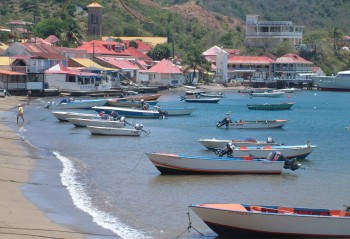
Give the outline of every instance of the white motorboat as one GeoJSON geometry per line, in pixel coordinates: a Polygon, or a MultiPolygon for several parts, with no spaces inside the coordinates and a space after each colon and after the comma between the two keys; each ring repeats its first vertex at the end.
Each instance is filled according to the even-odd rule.
{"type": "Polygon", "coordinates": [[[219,128],[225,125],[226,126],[222,128],[231,129],[263,129],[276,128],[280,128],[284,126],[288,121],[288,120],[281,119],[278,119],[274,120],[258,120],[254,121],[248,120],[242,120],[236,121],[232,123],[228,123],[224,122],[224,120],[218,122],[216,125],[219,128]]]}
{"type": "Polygon", "coordinates": [[[254,158],[268,158],[271,152],[280,152],[284,157],[289,158],[304,159],[318,146],[314,145],[310,145],[309,143],[304,145],[293,145],[289,146],[283,145],[273,145],[262,147],[247,146],[243,146],[237,147],[233,145],[227,145],[226,148],[216,150],[215,153],[221,156],[226,154],[233,157],[238,157],[242,158],[248,155],[254,158]]]}
{"type": "Polygon", "coordinates": [[[207,204],[195,204],[189,206],[212,230],[221,236],[228,236],[231,238],[259,238],[263,236],[265,238],[285,237],[289,238],[300,237],[315,238],[313,237],[332,238],[341,237],[346,238],[350,237],[350,209],[348,206],[345,210],[314,208],[254,205],[242,204],[209,203],[207,204]]]}
{"type": "Polygon", "coordinates": [[[251,96],[254,97],[280,97],[286,94],[285,93],[285,92],[277,90],[271,90],[273,91],[261,92],[255,92],[251,93],[251,96]]]}
{"type": "Polygon", "coordinates": [[[110,127],[121,128],[125,126],[125,122],[123,121],[115,120],[99,119],[95,119],[73,118],[68,118],[67,120],[71,123],[77,127],[97,126],[104,127],[110,127]]]}
{"type": "Polygon", "coordinates": [[[75,118],[88,119],[99,118],[99,116],[98,114],[86,113],[73,112],[61,111],[51,111],[51,112],[58,120],[63,121],[68,121],[68,118],[75,118]]]}
{"type": "Polygon", "coordinates": [[[97,135],[116,136],[140,136],[141,134],[141,130],[136,129],[132,128],[125,128],[107,127],[91,126],[87,126],[92,135],[97,135]]]}
{"type": "Polygon", "coordinates": [[[95,106],[102,106],[106,104],[108,100],[109,99],[92,99],[74,100],[70,100],[64,99],[58,104],[53,103],[55,102],[48,102],[48,104],[44,107],[57,110],[60,109],[90,109],[95,106]]]}
{"type": "Polygon", "coordinates": [[[283,168],[287,169],[296,170],[301,166],[293,159],[289,160],[278,154],[279,159],[275,160],[265,159],[255,159],[249,156],[242,158],[225,157],[197,156],[163,153],[146,153],[147,156],[159,171],[163,174],[281,174],[283,168]]]}

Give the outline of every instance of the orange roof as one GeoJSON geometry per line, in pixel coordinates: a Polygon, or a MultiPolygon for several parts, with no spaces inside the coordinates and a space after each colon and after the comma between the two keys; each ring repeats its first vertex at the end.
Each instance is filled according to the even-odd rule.
{"type": "Polygon", "coordinates": [[[130,47],[126,49],[125,48],[124,52],[129,54],[131,56],[138,59],[149,60],[151,60],[151,58],[147,55],[143,53],[137,49],[132,47],[130,47]]]}
{"type": "Polygon", "coordinates": [[[86,7],[90,8],[88,7],[97,8],[103,8],[103,6],[96,2],[94,2],[90,4],[86,7]]]}
{"type": "Polygon", "coordinates": [[[250,64],[269,64],[274,62],[273,60],[265,56],[232,56],[232,57],[228,59],[228,63],[232,63],[237,64],[241,63],[250,64]]]}
{"type": "Polygon", "coordinates": [[[169,60],[165,59],[163,59],[158,63],[150,68],[149,70],[154,72],[168,74],[182,74],[181,70],[176,66],[169,60]]]}
{"type": "Polygon", "coordinates": [[[96,58],[102,61],[106,62],[120,69],[138,70],[140,68],[138,67],[129,61],[125,59],[117,59],[114,57],[98,57],[96,58]]]}
{"type": "Polygon", "coordinates": [[[312,62],[308,61],[296,54],[286,54],[281,57],[277,59],[276,59],[275,63],[300,63],[309,64],[313,64],[312,62]]]}
{"type": "Polygon", "coordinates": [[[0,70],[0,74],[9,75],[26,75],[28,74],[17,72],[4,70],[0,70]]]}

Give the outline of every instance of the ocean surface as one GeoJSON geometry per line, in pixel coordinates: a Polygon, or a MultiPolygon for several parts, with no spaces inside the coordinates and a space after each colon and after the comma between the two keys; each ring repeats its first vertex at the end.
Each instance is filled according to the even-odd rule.
{"type": "Polygon", "coordinates": [[[39,159],[31,177],[31,184],[24,186],[23,190],[28,197],[46,211],[52,220],[64,224],[69,227],[80,228],[92,233],[88,238],[184,238],[217,238],[216,234],[207,227],[193,212],[188,210],[189,204],[206,203],[237,203],[342,209],[344,205],[350,205],[349,179],[350,131],[346,127],[350,125],[350,92],[299,91],[281,98],[253,98],[235,91],[224,91],[225,97],[217,104],[191,104],[180,101],[183,92],[169,90],[161,93],[158,104],[163,108],[172,107],[195,106],[196,110],[189,116],[169,117],[165,119],[126,119],[130,122],[139,123],[152,133],[134,137],[92,136],[86,128],[76,128],[72,124],[60,122],[44,106],[49,100],[59,102],[60,98],[47,98],[31,99],[30,104],[24,106],[26,123],[15,125],[15,111],[2,113],[9,119],[8,124],[17,131],[32,147],[33,154],[39,159]],[[183,153],[194,155],[215,155],[198,143],[198,139],[206,138],[229,139],[244,139],[250,137],[263,140],[271,136],[275,141],[289,145],[307,144],[307,140],[317,147],[305,160],[301,160],[302,168],[296,171],[285,171],[280,175],[209,175],[171,176],[161,175],[144,154],[148,152],[183,153]],[[215,127],[216,123],[224,118],[229,111],[233,120],[248,120],[289,119],[288,123],[281,129],[255,130],[228,130],[215,127]],[[247,103],[296,102],[290,111],[268,111],[248,110],[247,103]],[[192,228],[188,232],[189,216],[192,228]]]}

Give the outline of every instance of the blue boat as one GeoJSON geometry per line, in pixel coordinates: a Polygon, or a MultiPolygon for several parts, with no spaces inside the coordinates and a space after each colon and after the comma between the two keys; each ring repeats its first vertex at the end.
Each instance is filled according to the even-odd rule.
{"type": "Polygon", "coordinates": [[[122,116],[134,118],[158,118],[162,115],[156,110],[145,110],[130,108],[116,107],[100,106],[96,106],[91,108],[99,113],[102,111],[103,111],[107,114],[111,114],[112,111],[114,111],[118,113],[118,116],[122,116]]]}

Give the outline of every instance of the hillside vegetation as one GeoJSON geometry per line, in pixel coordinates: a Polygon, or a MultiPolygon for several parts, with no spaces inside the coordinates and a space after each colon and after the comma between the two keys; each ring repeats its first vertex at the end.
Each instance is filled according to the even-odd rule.
{"type": "MultiPolygon", "coordinates": [[[[259,0],[199,0],[193,1],[181,0],[98,0],[100,4],[104,6],[103,13],[103,36],[163,36],[168,38],[174,50],[174,55],[181,57],[185,55],[191,45],[195,45],[202,51],[214,45],[230,48],[240,49],[243,54],[253,54],[260,55],[269,51],[278,56],[293,51],[320,66],[328,74],[350,68],[350,55],[348,51],[340,51],[341,47],[348,44],[341,40],[344,35],[348,35],[350,28],[346,17],[350,9],[350,1],[342,0],[333,1],[319,0],[291,0],[287,1],[259,0]],[[304,46],[294,49],[284,43],[274,49],[248,49],[243,46],[244,34],[244,24],[246,14],[255,14],[260,15],[260,20],[289,20],[296,24],[305,26],[304,41],[304,46]]],[[[39,0],[10,0],[8,1],[0,1],[0,25],[4,26],[8,21],[19,20],[31,21],[35,23],[33,31],[38,36],[45,37],[52,30],[56,35],[65,36],[65,44],[72,46],[69,37],[73,34],[85,40],[93,39],[86,35],[87,23],[87,11],[86,6],[93,1],[79,0],[70,1],[60,0],[48,0],[44,2],[39,0]],[[44,31],[37,25],[45,26],[45,20],[58,18],[62,20],[55,29],[51,20],[50,27],[44,31]]]]}

